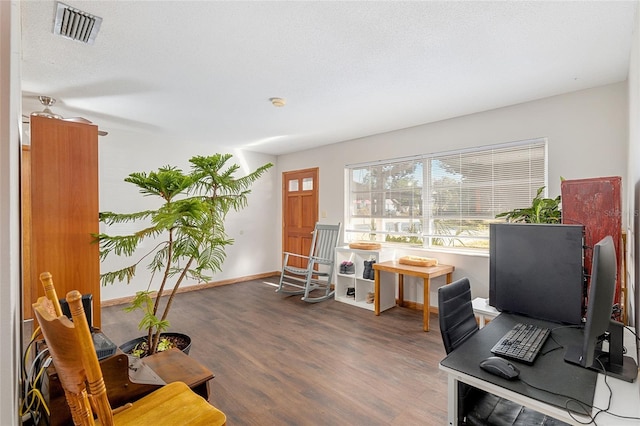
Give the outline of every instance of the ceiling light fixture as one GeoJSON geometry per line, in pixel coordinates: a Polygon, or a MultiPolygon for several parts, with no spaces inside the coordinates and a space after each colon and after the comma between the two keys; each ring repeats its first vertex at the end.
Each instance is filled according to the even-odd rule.
{"type": "Polygon", "coordinates": [[[33,116],[38,116],[42,117],[58,119],[64,118],[60,115],[53,113],[49,107],[53,106],[56,101],[54,98],[47,96],[39,96],[38,98],[42,105],[46,106],[43,111],[38,111],[30,113],[33,116]]]}
{"type": "Polygon", "coordinates": [[[286,100],[282,98],[274,97],[275,98],[270,98],[270,100],[273,106],[277,107],[281,107],[285,106],[286,102],[286,100]]]}

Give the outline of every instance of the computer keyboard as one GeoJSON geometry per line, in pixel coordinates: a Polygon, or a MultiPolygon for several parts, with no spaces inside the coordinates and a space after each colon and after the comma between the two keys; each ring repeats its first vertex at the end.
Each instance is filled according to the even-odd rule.
{"type": "Polygon", "coordinates": [[[533,325],[518,323],[495,344],[491,350],[493,354],[529,364],[533,364],[534,361],[550,334],[550,329],[539,327],[533,325]]]}

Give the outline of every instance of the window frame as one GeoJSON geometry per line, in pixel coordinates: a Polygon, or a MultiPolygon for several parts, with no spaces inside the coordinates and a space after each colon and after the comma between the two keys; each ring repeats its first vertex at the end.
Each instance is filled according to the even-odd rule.
{"type": "Polygon", "coordinates": [[[346,242],[372,240],[385,244],[432,250],[448,250],[487,253],[489,240],[489,223],[505,221],[494,217],[498,213],[528,206],[541,186],[546,197],[548,182],[548,142],[546,137],[526,140],[354,164],[345,165],[345,181],[344,236],[346,242]],[[452,211],[439,214],[433,210],[438,206],[437,195],[448,197],[456,202],[440,200],[440,207],[446,206],[452,211]],[[479,171],[472,179],[473,170],[464,175],[465,164],[473,164],[479,171]],[[469,197],[459,196],[466,191],[469,197]],[[518,189],[514,196],[513,188],[518,189]]]}

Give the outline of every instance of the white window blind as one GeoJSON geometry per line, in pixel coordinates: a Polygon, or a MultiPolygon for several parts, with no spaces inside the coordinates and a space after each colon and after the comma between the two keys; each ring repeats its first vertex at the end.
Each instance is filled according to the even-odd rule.
{"type": "Polygon", "coordinates": [[[407,159],[388,160],[375,163],[347,166],[348,178],[348,206],[346,210],[345,228],[348,241],[363,239],[432,247],[488,248],[489,223],[496,221],[495,217],[498,213],[529,206],[538,189],[547,185],[546,149],[545,138],[475,149],[418,156],[407,159]]]}

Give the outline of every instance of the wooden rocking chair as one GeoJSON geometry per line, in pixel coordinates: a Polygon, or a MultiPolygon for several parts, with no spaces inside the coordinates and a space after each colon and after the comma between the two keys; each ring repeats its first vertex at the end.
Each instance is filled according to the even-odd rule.
{"type": "Polygon", "coordinates": [[[73,323],[65,316],[59,314],[59,306],[55,307],[49,298],[41,296],[33,306],[35,315],[40,326],[64,391],[75,425],[149,425],[174,424],[211,426],[227,424],[225,414],[211,405],[182,382],[174,382],[164,386],[139,400],[114,410],[110,407],[102,373],[82,304],[79,291],[73,290],[66,295],[70,307],[73,323]]]}
{"type": "Polygon", "coordinates": [[[335,251],[340,235],[340,224],[334,225],[321,224],[317,223],[314,230],[310,252],[308,256],[285,252],[279,285],[276,292],[286,294],[303,294],[302,300],[312,303],[326,300],[334,296],[334,292],[331,288],[335,258],[335,251]],[[306,265],[305,267],[299,267],[289,264],[293,257],[301,258],[306,265]],[[309,294],[315,290],[320,290],[322,295],[313,297],[309,294]]]}

